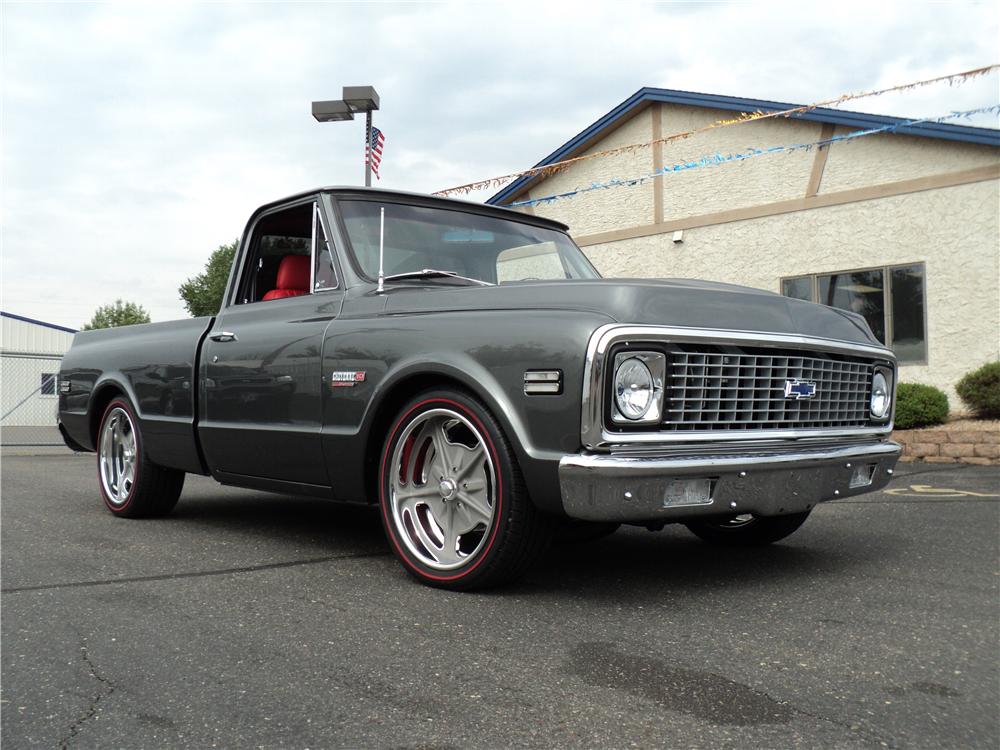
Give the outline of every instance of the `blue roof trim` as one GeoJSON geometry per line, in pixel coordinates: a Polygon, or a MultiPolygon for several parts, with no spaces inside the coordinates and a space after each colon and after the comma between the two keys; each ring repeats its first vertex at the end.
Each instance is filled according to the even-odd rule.
{"type": "Polygon", "coordinates": [[[0,316],[20,321],[38,325],[48,328],[57,330],[68,333],[78,333],[77,329],[74,329],[14,314],[2,311],[0,311],[0,316]]]}
{"type": "MultiPolygon", "coordinates": [[[[610,125],[649,103],[656,102],[743,112],[764,111],[780,111],[802,106],[796,104],[675,90],[644,87],[533,166],[540,167],[568,158],[581,146],[610,125]]],[[[921,123],[899,128],[898,132],[913,136],[934,138],[1000,147],[1000,129],[940,123],[921,123]]],[[[841,125],[857,129],[873,128],[906,122],[908,118],[902,118],[825,108],[818,108],[794,115],[789,118],[841,125]]],[[[511,199],[538,177],[524,176],[517,179],[487,200],[487,204],[500,205],[511,199]]]]}

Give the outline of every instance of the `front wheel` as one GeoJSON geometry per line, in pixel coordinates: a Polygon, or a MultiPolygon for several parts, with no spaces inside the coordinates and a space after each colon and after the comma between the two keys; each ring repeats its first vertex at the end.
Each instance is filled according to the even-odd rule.
{"type": "Polygon", "coordinates": [[[442,388],[418,395],[398,413],[384,445],[379,470],[379,497],[383,523],[395,554],[409,573],[426,585],[457,590],[479,589],[506,583],[524,574],[547,546],[552,525],[530,501],[517,461],[498,423],[481,403],[460,391],[442,388]]]}
{"type": "Polygon", "coordinates": [[[150,461],[145,451],[139,425],[130,403],[125,398],[115,398],[106,408],[98,433],[97,459],[99,487],[105,505],[114,515],[131,518],[152,517],[167,515],[177,503],[184,483],[185,472],[158,466],[150,461]]]}
{"type": "Polygon", "coordinates": [[[690,531],[703,540],[712,544],[722,546],[760,546],[773,543],[785,538],[793,533],[806,521],[810,511],[802,513],[768,517],[744,514],[709,520],[690,521],[685,524],[690,531]]]}

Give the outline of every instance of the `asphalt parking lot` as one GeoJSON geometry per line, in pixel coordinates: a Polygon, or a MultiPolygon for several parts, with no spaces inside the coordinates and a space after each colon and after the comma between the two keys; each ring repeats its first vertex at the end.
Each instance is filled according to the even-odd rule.
{"type": "Polygon", "coordinates": [[[481,748],[522,747],[997,747],[1000,741],[999,467],[901,465],[890,492],[821,506],[800,531],[778,546],[753,551],[718,551],[678,527],[655,533],[629,528],[599,542],[556,547],[525,583],[489,594],[454,594],[427,589],[410,581],[390,555],[375,513],[320,502],[224,488],[205,478],[190,477],[175,515],[159,521],[113,519],[99,503],[92,457],[53,453],[35,456],[4,454],[2,468],[2,739],[4,747],[481,748]]]}

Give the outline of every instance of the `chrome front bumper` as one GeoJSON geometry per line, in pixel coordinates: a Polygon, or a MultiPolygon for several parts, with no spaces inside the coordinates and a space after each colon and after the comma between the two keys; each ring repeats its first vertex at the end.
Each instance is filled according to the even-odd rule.
{"type": "Polygon", "coordinates": [[[641,522],[671,521],[699,516],[747,513],[767,516],[803,512],[821,502],[882,489],[889,482],[902,448],[889,440],[847,444],[805,444],[797,442],[762,445],[732,444],[683,450],[675,447],[603,453],[584,453],[562,457],[558,470],[564,511],[573,518],[592,521],[641,522]],[[707,489],[705,497],[694,503],[679,498],[678,488],[684,488],[687,480],[704,480],[696,485],[707,489]],[[851,481],[860,464],[870,471],[870,484],[851,488],[851,481]]]}

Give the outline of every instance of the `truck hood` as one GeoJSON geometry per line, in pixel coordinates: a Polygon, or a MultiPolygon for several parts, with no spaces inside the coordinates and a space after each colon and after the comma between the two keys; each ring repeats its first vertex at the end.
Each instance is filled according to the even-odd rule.
{"type": "Polygon", "coordinates": [[[398,286],[387,290],[385,314],[413,314],[477,310],[550,309],[596,313],[618,323],[664,325],[805,335],[880,346],[862,317],[856,314],[747,287],[723,283],[681,279],[602,279],[547,282],[523,282],[493,287],[460,287],[440,285],[398,286]]]}

